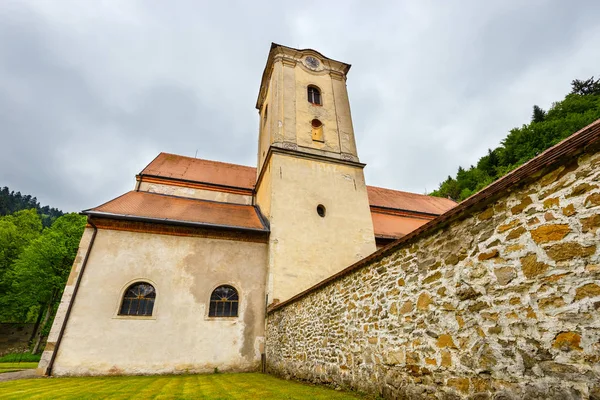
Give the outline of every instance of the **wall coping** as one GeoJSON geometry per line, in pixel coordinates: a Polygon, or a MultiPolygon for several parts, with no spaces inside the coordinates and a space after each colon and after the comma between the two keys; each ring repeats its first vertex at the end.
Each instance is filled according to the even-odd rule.
{"type": "Polygon", "coordinates": [[[549,167],[559,163],[567,157],[575,155],[582,149],[600,141],[600,118],[540,154],[463,201],[456,206],[401,238],[309,288],[282,302],[269,307],[266,314],[270,314],[299,300],[311,293],[347,275],[383,258],[407,244],[440,228],[446,223],[469,215],[481,209],[487,205],[499,195],[506,192],[513,186],[531,179],[533,175],[549,167]]]}

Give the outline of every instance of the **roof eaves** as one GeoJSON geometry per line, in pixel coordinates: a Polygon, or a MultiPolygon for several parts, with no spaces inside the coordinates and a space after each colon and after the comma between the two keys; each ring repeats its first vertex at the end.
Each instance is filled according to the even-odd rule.
{"type": "Polygon", "coordinates": [[[128,214],[121,214],[111,213],[91,210],[87,210],[82,212],[79,214],[95,217],[122,220],[127,220],[139,222],[144,222],[164,224],[182,226],[199,227],[219,229],[241,231],[261,233],[268,233],[269,229],[263,225],[263,229],[252,228],[228,225],[215,224],[191,221],[169,219],[167,218],[159,218],[139,216],[128,214]]]}

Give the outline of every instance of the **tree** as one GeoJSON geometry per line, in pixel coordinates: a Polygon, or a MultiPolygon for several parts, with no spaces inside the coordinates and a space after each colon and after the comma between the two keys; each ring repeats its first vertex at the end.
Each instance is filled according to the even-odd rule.
{"type": "Polygon", "coordinates": [[[36,209],[42,220],[43,227],[49,227],[57,217],[63,215],[63,212],[55,208],[51,208],[48,206],[41,207],[36,197],[32,197],[31,195],[23,195],[19,192],[10,191],[8,187],[3,187],[0,191],[0,216],[9,215],[17,211],[27,209],[36,209]]]}
{"type": "Polygon", "coordinates": [[[533,106],[532,122],[543,122],[546,116],[546,112],[540,107],[536,105],[533,106]]]}
{"type": "MultiPolygon", "coordinates": [[[[10,282],[6,276],[11,266],[21,253],[26,246],[33,240],[38,237],[42,229],[42,223],[40,218],[34,209],[19,211],[11,215],[0,217],[0,293],[7,293],[10,282]]],[[[2,316],[2,309],[0,309],[0,319],[2,316]]]]}
{"type": "Polygon", "coordinates": [[[573,80],[571,84],[572,88],[572,92],[570,92],[574,94],[585,95],[596,95],[600,94],[600,79],[595,80],[593,76],[589,79],[585,80],[581,80],[577,79],[573,80]]]}
{"type": "Polygon", "coordinates": [[[462,200],[486,186],[580,129],[600,118],[600,81],[593,78],[586,80],[573,80],[572,85],[572,91],[561,101],[553,103],[551,108],[546,112],[538,106],[533,107],[532,121],[528,124],[511,130],[496,149],[489,149],[487,154],[480,158],[476,166],[466,169],[459,167],[455,178],[449,177],[441,183],[438,189],[431,194],[435,196],[450,197],[456,200],[462,200]]]}
{"type": "Polygon", "coordinates": [[[13,264],[9,275],[12,283],[7,298],[9,304],[3,305],[10,309],[10,313],[15,320],[24,320],[31,309],[38,309],[38,322],[44,314],[44,318],[37,332],[33,353],[38,350],[41,339],[41,334],[48,323],[53,312],[59,301],[77,252],[79,242],[86,224],[85,217],[75,214],[66,214],[55,221],[51,227],[44,230],[40,236],[30,242],[13,264]]]}

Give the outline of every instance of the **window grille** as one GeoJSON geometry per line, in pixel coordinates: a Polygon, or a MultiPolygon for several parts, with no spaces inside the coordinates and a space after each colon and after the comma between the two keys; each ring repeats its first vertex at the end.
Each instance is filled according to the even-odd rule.
{"type": "Polygon", "coordinates": [[[238,313],[239,297],[236,289],[228,285],[223,285],[215,289],[212,293],[210,298],[209,317],[237,317],[238,313]]]}
{"type": "Polygon", "coordinates": [[[150,316],[152,315],[156,294],[155,289],[151,284],[140,282],[142,283],[136,283],[130,286],[125,292],[119,313],[119,315],[150,316]]]}
{"type": "Polygon", "coordinates": [[[309,86],[308,89],[308,102],[309,102],[316,105],[321,105],[321,94],[318,88],[313,86],[309,86]]]}

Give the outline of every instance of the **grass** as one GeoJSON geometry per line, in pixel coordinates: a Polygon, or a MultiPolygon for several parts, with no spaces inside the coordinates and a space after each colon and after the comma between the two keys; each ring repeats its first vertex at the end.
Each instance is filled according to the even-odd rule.
{"type": "Polygon", "coordinates": [[[121,399],[208,399],[212,400],[249,399],[273,400],[278,399],[358,399],[363,397],[353,393],[338,391],[324,387],[314,386],[292,381],[287,381],[270,375],[255,373],[239,373],[235,374],[187,375],[157,376],[82,377],[66,378],[27,379],[0,383],[0,398],[5,400],[16,399],[121,399]]]}
{"type": "Polygon", "coordinates": [[[25,369],[32,369],[37,368],[38,363],[36,362],[29,362],[13,363],[9,363],[4,362],[0,363],[0,373],[13,372],[25,369]]]}
{"type": "Polygon", "coordinates": [[[12,354],[7,354],[1,357],[0,358],[0,363],[13,362],[13,363],[22,362],[32,362],[39,363],[42,354],[20,353],[10,353],[12,354]]]}

